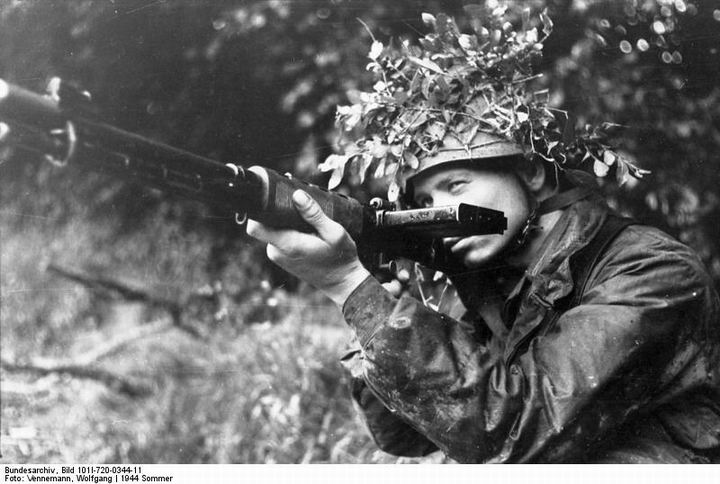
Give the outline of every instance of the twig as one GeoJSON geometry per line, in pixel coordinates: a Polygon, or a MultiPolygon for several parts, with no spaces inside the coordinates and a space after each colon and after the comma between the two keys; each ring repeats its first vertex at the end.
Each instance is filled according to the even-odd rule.
{"type": "Polygon", "coordinates": [[[370,36],[374,43],[376,41],[376,37],[375,39],[374,35],[369,27],[366,22],[359,18],[357,18],[358,22],[362,24],[365,29],[369,34],[370,36]]]}

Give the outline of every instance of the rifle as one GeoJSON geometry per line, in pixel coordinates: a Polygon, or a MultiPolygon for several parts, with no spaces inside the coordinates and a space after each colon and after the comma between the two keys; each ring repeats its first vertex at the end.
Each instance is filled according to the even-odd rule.
{"type": "Polygon", "coordinates": [[[249,218],[277,228],[291,228],[310,233],[312,229],[295,210],[290,196],[297,189],[304,190],[317,201],[328,216],[342,225],[356,242],[361,260],[371,271],[390,267],[395,259],[404,258],[447,273],[457,272],[462,266],[442,248],[442,238],[486,234],[502,234],[508,224],[502,212],[466,204],[418,209],[401,209],[399,204],[376,198],[365,205],[354,199],[260,166],[243,167],[233,163],[222,163],[124,130],[103,122],[88,93],[55,78],[48,84],[48,94],[38,94],[0,79],[0,143],[44,155],[47,160],[59,167],[75,161],[90,169],[132,179],[188,198],[217,206],[234,216],[237,223],[242,224],[249,218]]]}

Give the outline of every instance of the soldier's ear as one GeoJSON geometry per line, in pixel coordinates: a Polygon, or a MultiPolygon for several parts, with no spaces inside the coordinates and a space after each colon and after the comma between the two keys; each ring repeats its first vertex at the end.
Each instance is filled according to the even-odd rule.
{"type": "Polygon", "coordinates": [[[516,169],[518,175],[531,193],[534,194],[539,194],[542,190],[546,188],[547,176],[544,164],[540,161],[536,160],[525,160],[516,169]]]}

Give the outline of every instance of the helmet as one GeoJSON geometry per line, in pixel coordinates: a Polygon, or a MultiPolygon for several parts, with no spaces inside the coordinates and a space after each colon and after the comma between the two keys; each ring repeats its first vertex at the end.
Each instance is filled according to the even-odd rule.
{"type": "Polygon", "coordinates": [[[530,86],[533,60],[541,55],[544,40],[552,31],[552,23],[545,13],[540,14],[543,36],[529,23],[516,32],[505,16],[505,8],[487,12],[472,8],[469,12],[474,33],[461,33],[454,20],[448,16],[423,14],[423,20],[434,29],[414,46],[405,40],[399,48],[374,40],[370,51],[368,68],[375,73],[376,82],[372,92],[348,93],[353,105],[338,107],[336,120],[341,129],[344,155],[331,155],[319,168],[324,171],[334,171],[329,188],[340,182],[348,163],[363,182],[367,172],[380,179],[395,172],[395,179],[388,188],[388,198],[394,201],[404,188],[404,184],[417,173],[442,164],[463,160],[498,158],[505,160],[520,154],[552,163],[559,172],[569,169],[591,169],[599,178],[614,172],[621,184],[630,176],[640,177],[646,172],[634,166],[609,145],[607,127],[617,126],[606,122],[600,128],[586,127],[585,132],[573,135],[561,128],[546,91],[532,92],[530,86]]]}
{"type": "Polygon", "coordinates": [[[483,160],[525,155],[522,147],[518,144],[493,134],[478,131],[469,143],[463,143],[459,137],[452,133],[445,135],[435,153],[420,157],[416,169],[403,170],[403,178],[407,181],[414,176],[431,168],[444,164],[467,160],[477,160],[480,164],[483,160]]]}

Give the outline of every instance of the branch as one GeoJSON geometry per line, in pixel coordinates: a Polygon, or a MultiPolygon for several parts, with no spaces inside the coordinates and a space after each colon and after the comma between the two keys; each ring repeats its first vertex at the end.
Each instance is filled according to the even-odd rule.
{"type": "Polygon", "coordinates": [[[93,350],[82,355],[75,363],[79,365],[86,366],[108,357],[112,356],[124,349],[133,342],[164,331],[172,327],[164,322],[153,323],[135,327],[103,345],[93,350]]]}
{"type": "Polygon", "coordinates": [[[27,372],[40,375],[57,374],[65,374],[76,378],[89,379],[101,382],[110,388],[120,393],[133,397],[141,397],[149,395],[152,391],[151,386],[144,382],[136,381],[100,368],[96,368],[76,363],[70,363],[46,361],[36,361],[28,363],[18,363],[9,361],[3,358],[0,361],[2,368],[9,372],[27,372]]]}
{"type": "Polygon", "coordinates": [[[143,302],[166,309],[171,312],[180,311],[179,302],[153,293],[148,288],[133,287],[130,283],[110,278],[106,276],[93,274],[86,272],[64,267],[51,263],[47,268],[48,271],[81,284],[94,291],[110,293],[120,297],[125,300],[133,302],[143,302]]]}
{"type": "Polygon", "coordinates": [[[0,397],[4,403],[14,400],[19,400],[26,401],[33,398],[44,397],[49,394],[49,390],[46,385],[39,386],[35,383],[31,384],[7,379],[1,381],[0,390],[1,392],[0,397]]]}
{"type": "Polygon", "coordinates": [[[142,302],[155,307],[166,310],[171,316],[174,325],[196,338],[202,338],[201,334],[193,327],[183,323],[182,318],[183,307],[187,304],[187,296],[176,299],[171,299],[155,293],[151,289],[134,286],[130,283],[98,274],[92,274],[88,272],[64,267],[51,262],[46,270],[60,276],[86,286],[90,290],[115,296],[131,302],[142,302]]]}

